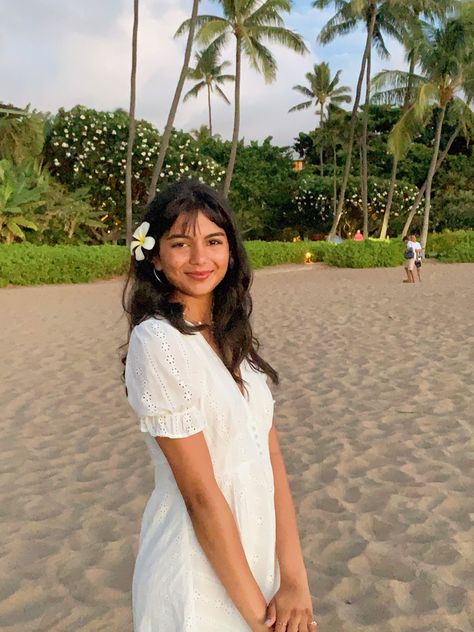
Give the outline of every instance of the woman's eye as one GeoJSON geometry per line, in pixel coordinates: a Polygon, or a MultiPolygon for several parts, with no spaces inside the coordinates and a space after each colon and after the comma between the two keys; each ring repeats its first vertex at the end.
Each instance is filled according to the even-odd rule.
{"type": "Polygon", "coordinates": [[[184,242],[177,242],[171,245],[172,248],[178,248],[182,247],[186,245],[184,242]]]}
{"type": "Polygon", "coordinates": [[[213,239],[209,241],[209,244],[212,245],[217,245],[222,244],[222,241],[221,241],[217,239],[213,239]]]}

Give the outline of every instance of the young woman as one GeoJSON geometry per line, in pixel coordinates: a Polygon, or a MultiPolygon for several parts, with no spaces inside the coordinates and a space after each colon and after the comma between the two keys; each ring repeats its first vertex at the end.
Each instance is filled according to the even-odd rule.
{"type": "Polygon", "coordinates": [[[208,186],[186,179],[159,193],[149,207],[144,222],[134,234],[131,271],[124,293],[124,307],[129,316],[130,333],[125,372],[128,399],[137,416],[154,464],[155,488],[144,511],[133,581],[133,615],[135,632],[283,632],[317,632],[292,499],[275,427],[272,422],[273,399],[265,380],[278,381],[277,372],[260,357],[249,319],[252,307],[250,294],[251,276],[248,260],[232,214],[223,199],[208,186]]]}

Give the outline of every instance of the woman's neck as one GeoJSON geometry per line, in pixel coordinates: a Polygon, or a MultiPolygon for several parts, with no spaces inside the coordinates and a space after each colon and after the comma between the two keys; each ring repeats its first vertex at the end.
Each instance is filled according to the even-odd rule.
{"type": "Polygon", "coordinates": [[[198,297],[185,296],[187,297],[179,297],[184,306],[183,316],[185,320],[198,324],[210,324],[212,320],[212,295],[208,296],[198,297]]]}

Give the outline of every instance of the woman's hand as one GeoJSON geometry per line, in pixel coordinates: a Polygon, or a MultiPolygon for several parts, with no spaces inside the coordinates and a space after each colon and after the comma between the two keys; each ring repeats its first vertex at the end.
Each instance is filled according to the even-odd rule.
{"type": "Polygon", "coordinates": [[[281,584],[279,589],[272,598],[267,607],[267,618],[265,622],[266,626],[275,632],[318,632],[318,625],[310,623],[315,620],[313,615],[311,595],[307,583],[291,583],[287,582],[281,584]]]}

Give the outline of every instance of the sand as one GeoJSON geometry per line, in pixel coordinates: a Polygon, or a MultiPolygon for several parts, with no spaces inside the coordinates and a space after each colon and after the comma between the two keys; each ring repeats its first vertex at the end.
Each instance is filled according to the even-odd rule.
{"type": "MultiPolygon", "coordinates": [[[[427,263],[422,284],[401,284],[401,270],[337,270],[318,265],[278,267],[257,272],[254,286],[255,328],[263,343],[264,355],[281,373],[281,386],[275,389],[277,424],[299,518],[302,543],[321,632],[470,632],[474,627],[474,451],[473,436],[474,264],[446,265],[427,263]]],[[[121,280],[83,285],[1,289],[0,298],[1,377],[0,548],[0,628],[5,632],[131,632],[130,588],[142,511],[153,484],[148,454],[120,382],[119,346],[124,340],[125,325],[120,306],[121,280]]]]}

